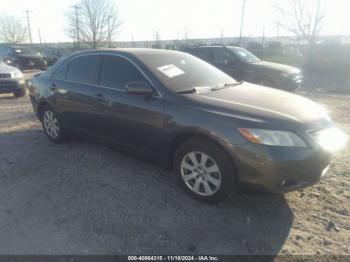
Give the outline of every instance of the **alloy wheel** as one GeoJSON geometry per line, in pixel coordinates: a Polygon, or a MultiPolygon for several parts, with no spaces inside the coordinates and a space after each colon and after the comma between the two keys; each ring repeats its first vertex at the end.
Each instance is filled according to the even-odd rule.
{"type": "Polygon", "coordinates": [[[195,151],[197,152],[190,152],[184,156],[181,162],[181,172],[182,178],[188,188],[195,193],[202,196],[210,196],[216,193],[219,189],[221,185],[221,174],[218,166],[214,159],[205,153],[195,151]]]}
{"type": "Polygon", "coordinates": [[[54,113],[52,111],[48,110],[44,112],[43,120],[44,126],[47,133],[52,139],[56,139],[59,135],[59,131],[60,131],[58,120],[54,113]]]}

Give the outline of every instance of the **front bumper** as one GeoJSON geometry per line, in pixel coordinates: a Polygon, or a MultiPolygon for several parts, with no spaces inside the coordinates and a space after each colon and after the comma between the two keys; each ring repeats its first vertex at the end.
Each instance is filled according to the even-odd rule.
{"type": "Polygon", "coordinates": [[[301,87],[303,79],[304,78],[300,75],[298,76],[293,77],[295,78],[284,78],[278,83],[278,87],[279,87],[284,90],[291,91],[295,90],[301,87]]]}
{"type": "Polygon", "coordinates": [[[18,79],[10,78],[12,79],[0,79],[0,93],[11,93],[25,88],[25,82],[22,78],[18,79]]]}
{"type": "Polygon", "coordinates": [[[234,147],[233,157],[235,162],[238,174],[238,179],[241,184],[248,187],[272,193],[282,193],[295,190],[301,188],[312,185],[318,182],[322,176],[326,173],[330,162],[331,156],[330,154],[320,149],[302,148],[278,147],[260,145],[247,143],[247,144],[234,147]]]}

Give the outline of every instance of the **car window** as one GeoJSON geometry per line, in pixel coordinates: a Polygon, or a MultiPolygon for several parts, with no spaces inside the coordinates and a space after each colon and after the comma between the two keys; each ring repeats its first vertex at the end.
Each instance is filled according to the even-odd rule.
{"type": "Polygon", "coordinates": [[[235,80],[220,70],[199,58],[185,53],[170,53],[172,54],[160,55],[139,55],[138,57],[153,74],[162,82],[164,86],[176,92],[191,89],[197,87],[215,87],[224,85],[226,83],[235,83],[235,80]]]}
{"type": "Polygon", "coordinates": [[[233,64],[237,61],[236,60],[233,54],[227,50],[223,48],[216,48],[214,54],[214,60],[215,64],[233,64]]]}
{"type": "Polygon", "coordinates": [[[56,71],[52,77],[53,79],[58,80],[65,80],[66,76],[67,68],[68,68],[68,64],[65,65],[56,71]]]}
{"type": "Polygon", "coordinates": [[[38,54],[34,51],[28,48],[18,47],[14,47],[14,52],[18,55],[35,55],[38,54]]]}
{"type": "Polygon", "coordinates": [[[213,60],[213,49],[211,48],[199,48],[198,51],[198,56],[204,60],[210,62],[214,61],[213,60]]]}
{"type": "Polygon", "coordinates": [[[11,49],[12,48],[6,47],[0,47],[0,54],[2,57],[6,57],[11,55],[12,54],[11,49]]]}
{"type": "Polygon", "coordinates": [[[100,70],[99,81],[99,86],[109,87],[119,89],[125,89],[125,85],[130,82],[146,81],[145,79],[138,69],[130,62],[123,58],[116,56],[112,56],[105,55],[103,58],[100,70]]]}
{"type": "Polygon", "coordinates": [[[248,51],[242,48],[232,47],[227,47],[230,51],[236,55],[241,61],[248,63],[257,63],[261,61],[260,59],[248,51]]]}
{"type": "Polygon", "coordinates": [[[98,55],[83,55],[85,56],[80,56],[76,58],[69,62],[69,65],[66,80],[76,82],[80,83],[91,84],[93,80],[93,78],[95,67],[97,60],[98,55]]]}

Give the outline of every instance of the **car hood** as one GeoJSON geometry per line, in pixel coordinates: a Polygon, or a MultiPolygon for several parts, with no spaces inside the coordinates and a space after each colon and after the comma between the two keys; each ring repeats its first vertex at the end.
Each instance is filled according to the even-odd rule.
{"type": "Polygon", "coordinates": [[[252,66],[261,68],[270,69],[282,72],[291,73],[300,73],[300,69],[287,65],[270,62],[264,61],[259,61],[261,62],[251,64],[252,66]]]}
{"type": "Polygon", "coordinates": [[[262,122],[272,124],[280,124],[285,123],[300,124],[313,123],[318,121],[329,122],[330,120],[326,110],[314,102],[304,97],[287,92],[275,89],[247,83],[236,86],[201,94],[197,94],[191,95],[191,99],[195,100],[201,104],[205,104],[205,109],[212,107],[213,110],[219,113],[223,113],[241,118],[252,119],[262,122]]]}
{"type": "Polygon", "coordinates": [[[41,59],[44,57],[37,55],[18,55],[19,58],[30,59],[41,59]]]}
{"type": "Polygon", "coordinates": [[[0,73],[3,74],[8,74],[14,72],[18,71],[17,70],[15,67],[9,66],[4,63],[0,63],[0,73]]]}

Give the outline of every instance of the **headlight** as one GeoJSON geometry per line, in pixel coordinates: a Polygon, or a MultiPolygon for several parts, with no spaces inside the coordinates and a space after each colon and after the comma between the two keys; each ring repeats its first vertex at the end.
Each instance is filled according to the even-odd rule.
{"type": "Polygon", "coordinates": [[[19,78],[23,77],[23,75],[21,71],[17,70],[18,71],[13,72],[13,78],[19,78]]]}
{"type": "Polygon", "coordinates": [[[299,147],[307,148],[307,146],[303,140],[297,135],[291,132],[285,131],[272,130],[258,129],[242,128],[238,128],[239,133],[247,140],[253,143],[266,145],[273,146],[299,147]]]}
{"type": "Polygon", "coordinates": [[[297,69],[294,70],[289,72],[281,72],[281,76],[287,78],[295,78],[295,77],[300,75],[301,74],[301,70],[297,69]]]}
{"type": "Polygon", "coordinates": [[[310,134],[323,149],[333,152],[338,150],[342,148],[346,145],[348,139],[345,133],[341,130],[335,127],[331,127],[333,128],[329,128],[314,132],[310,132],[310,134]]]}

